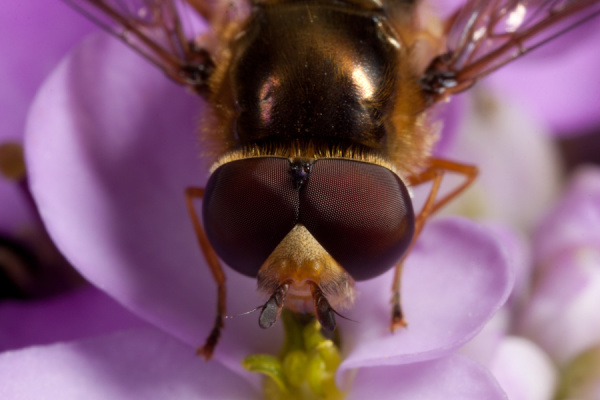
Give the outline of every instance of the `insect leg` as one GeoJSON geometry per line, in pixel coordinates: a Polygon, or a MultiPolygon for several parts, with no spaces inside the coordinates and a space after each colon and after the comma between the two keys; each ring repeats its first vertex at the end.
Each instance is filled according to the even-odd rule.
{"type": "Polygon", "coordinates": [[[217,315],[212,329],[203,346],[197,349],[197,354],[203,356],[207,361],[211,358],[215,347],[220,339],[221,331],[224,327],[224,318],[226,314],[226,296],[225,275],[215,252],[209,242],[197,214],[193,203],[194,199],[201,199],[204,194],[204,188],[188,187],[185,192],[186,202],[197,238],[200,246],[217,286],[218,291],[217,304],[217,315]]]}
{"type": "Polygon", "coordinates": [[[427,169],[418,174],[409,177],[409,185],[414,186],[427,182],[432,182],[432,186],[429,194],[420,212],[415,221],[415,232],[411,244],[409,248],[400,261],[396,264],[393,284],[392,289],[392,313],[391,330],[394,331],[399,327],[405,327],[406,325],[401,307],[401,297],[400,293],[401,285],[401,278],[404,261],[412,249],[422,230],[427,219],[434,213],[462,192],[473,183],[478,173],[477,167],[436,158],[432,158],[427,169]],[[460,174],[465,177],[465,181],[451,191],[440,198],[437,198],[443,177],[446,172],[451,172],[460,174]]]}
{"type": "Polygon", "coordinates": [[[408,177],[409,185],[414,186],[433,180],[434,185],[426,202],[418,216],[416,222],[416,232],[414,241],[420,233],[425,221],[429,215],[433,214],[462,192],[473,183],[478,174],[478,169],[474,166],[437,158],[432,158],[428,167],[422,173],[408,177]],[[436,200],[437,191],[445,172],[451,172],[463,175],[466,178],[464,182],[442,197],[436,200]],[[435,188],[436,180],[440,181],[435,188]]]}

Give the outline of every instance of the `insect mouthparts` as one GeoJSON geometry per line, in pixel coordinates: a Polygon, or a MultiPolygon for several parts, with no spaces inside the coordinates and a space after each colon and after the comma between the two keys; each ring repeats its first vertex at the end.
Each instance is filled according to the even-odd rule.
{"type": "Polygon", "coordinates": [[[284,283],[278,287],[268,300],[264,305],[259,318],[259,326],[264,329],[270,328],[277,320],[281,313],[283,305],[285,301],[286,296],[289,289],[289,283],[284,283]]]}
{"type": "MultiPolygon", "coordinates": [[[[287,294],[290,288],[290,283],[287,282],[280,285],[274,292],[263,306],[259,319],[259,326],[264,329],[270,328],[279,318],[281,314],[287,294]]],[[[336,325],[335,316],[335,311],[331,306],[319,286],[313,282],[309,282],[315,309],[315,316],[323,328],[331,332],[335,330],[336,325]]]]}
{"type": "Polygon", "coordinates": [[[319,322],[324,329],[333,332],[336,326],[335,316],[335,312],[330,305],[319,286],[313,283],[311,286],[311,290],[314,302],[315,308],[315,314],[319,322]]]}

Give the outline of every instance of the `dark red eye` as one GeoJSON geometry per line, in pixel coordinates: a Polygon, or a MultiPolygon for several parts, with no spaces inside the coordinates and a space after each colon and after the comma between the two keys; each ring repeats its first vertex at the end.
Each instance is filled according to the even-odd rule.
{"type": "Polygon", "coordinates": [[[410,245],[414,232],[414,215],[408,191],[402,181],[391,171],[378,165],[342,159],[324,159],[314,162],[307,184],[300,192],[300,220],[317,240],[356,281],[370,279],[385,272],[399,260],[410,245]]]}
{"type": "Polygon", "coordinates": [[[207,185],[203,202],[203,222],[208,238],[218,255],[230,266],[239,272],[255,278],[259,269],[274,249],[297,223],[299,203],[298,192],[292,183],[289,160],[284,158],[248,158],[224,164],[212,174],[207,185]]]}
{"type": "Polygon", "coordinates": [[[248,158],[224,164],[213,173],[207,185],[203,205],[203,220],[207,235],[216,252],[226,263],[239,272],[254,277],[272,252],[296,224],[301,223],[333,257],[356,280],[370,279],[388,270],[400,259],[410,244],[414,233],[414,216],[408,191],[400,179],[391,171],[378,165],[343,159],[323,159],[312,162],[288,160],[284,158],[248,158]]]}

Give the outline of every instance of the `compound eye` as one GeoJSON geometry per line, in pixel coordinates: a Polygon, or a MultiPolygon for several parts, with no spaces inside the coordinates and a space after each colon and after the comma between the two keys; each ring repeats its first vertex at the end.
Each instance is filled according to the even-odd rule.
{"type": "Polygon", "coordinates": [[[206,187],[203,203],[203,224],[209,241],[221,259],[231,267],[241,273],[255,278],[261,266],[276,247],[296,224],[299,206],[298,193],[289,174],[289,160],[281,158],[248,158],[227,163],[218,168],[211,176],[206,187]]]}
{"type": "Polygon", "coordinates": [[[355,280],[365,280],[373,278],[385,272],[398,262],[409,246],[414,234],[414,214],[408,190],[399,177],[389,170],[378,165],[343,159],[322,159],[314,162],[307,184],[300,192],[300,220],[317,240],[355,280]]]}

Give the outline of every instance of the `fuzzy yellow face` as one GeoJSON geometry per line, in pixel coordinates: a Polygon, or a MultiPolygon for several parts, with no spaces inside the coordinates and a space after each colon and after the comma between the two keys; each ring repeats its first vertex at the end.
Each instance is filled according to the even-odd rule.
{"type": "Polygon", "coordinates": [[[286,282],[290,284],[285,306],[293,311],[305,313],[314,312],[313,296],[310,283],[318,285],[334,308],[350,306],[354,300],[354,280],[338,262],[334,259],[302,224],[297,224],[281,242],[265,262],[258,273],[258,287],[260,291],[270,295],[281,283],[286,282]]]}

